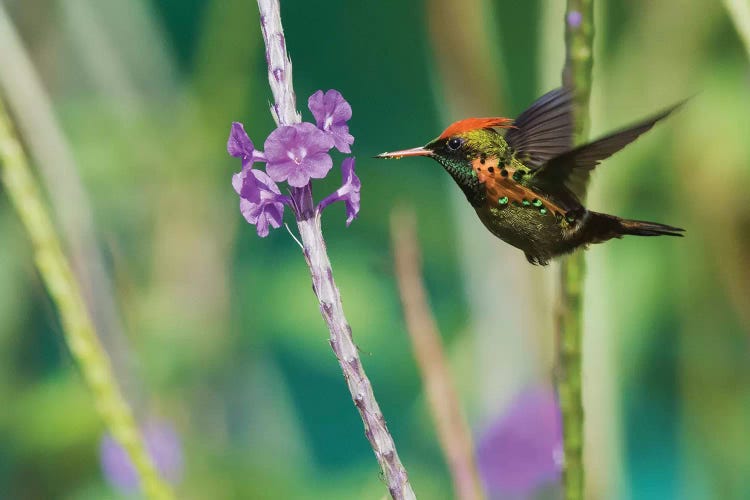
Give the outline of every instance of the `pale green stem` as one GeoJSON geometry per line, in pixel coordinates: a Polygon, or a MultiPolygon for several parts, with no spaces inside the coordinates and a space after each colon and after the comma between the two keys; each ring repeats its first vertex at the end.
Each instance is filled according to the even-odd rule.
{"type": "MultiPolygon", "coordinates": [[[[24,137],[27,155],[37,167],[38,181],[47,195],[50,209],[54,214],[62,244],[66,251],[75,276],[91,313],[97,333],[110,356],[116,376],[126,394],[136,387],[127,340],[123,332],[122,322],[114,298],[112,282],[96,239],[93,212],[88,194],[84,188],[72,148],[58,120],[50,97],[15,26],[2,2],[0,2],[0,68],[12,68],[12,71],[0,71],[0,90],[9,111],[15,118],[14,124],[19,136],[24,137]]],[[[110,102],[123,102],[118,96],[112,96],[110,102]]],[[[67,2],[66,5],[80,5],[81,2],[67,2]]]]}
{"type": "MultiPolygon", "coordinates": [[[[583,456],[584,432],[584,415],[582,391],[583,297],[585,266],[584,253],[579,251],[561,261],[560,274],[560,302],[557,317],[557,359],[558,391],[563,427],[564,465],[563,472],[565,500],[583,500],[585,483],[583,456]]],[[[568,0],[565,19],[566,59],[563,75],[564,84],[574,92],[573,111],[575,145],[586,141],[589,121],[589,100],[591,89],[593,57],[593,0],[568,0]]]]}
{"type": "Polygon", "coordinates": [[[113,436],[126,450],[135,466],[145,493],[150,499],[168,499],[173,497],[168,486],[162,482],[145,448],[130,408],[126,402],[114,378],[110,361],[96,335],[92,320],[80,290],[47,211],[39,188],[29,167],[27,159],[6,111],[4,104],[0,99],[0,174],[11,201],[17,211],[33,245],[35,262],[46,286],[60,314],[65,339],[93,394],[97,408],[113,436]]]}
{"type": "Polygon", "coordinates": [[[724,0],[724,4],[744,45],[748,57],[750,60],[750,0],[724,0]]]}

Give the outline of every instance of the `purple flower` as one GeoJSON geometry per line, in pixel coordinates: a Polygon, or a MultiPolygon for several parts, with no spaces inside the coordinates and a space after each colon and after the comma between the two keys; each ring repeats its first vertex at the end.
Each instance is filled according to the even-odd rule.
{"type": "Polygon", "coordinates": [[[567,17],[567,21],[569,25],[573,28],[578,28],[581,24],[583,17],[581,12],[573,10],[568,13],[567,17]]]}
{"type": "MultiPolygon", "coordinates": [[[[256,150],[241,123],[233,122],[227,144],[229,155],[242,159],[242,171],[232,177],[233,187],[240,197],[240,209],[246,220],[255,225],[259,235],[263,237],[269,235],[269,227],[279,228],[283,219],[284,205],[289,205],[297,217],[303,219],[314,214],[314,204],[311,194],[311,180],[325,177],[334,164],[329,152],[334,146],[341,152],[349,153],[354,139],[349,133],[347,122],[352,116],[351,107],[337,90],[330,90],[326,92],[318,91],[309,98],[309,107],[315,118],[318,126],[305,122],[277,128],[266,138],[264,145],[265,152],[256,150]],[[290,196],[282,195],[277,184],[286,181],[290,196]],[[255,162],[266,162],[265,172],[251,168],[255,162]]],[[[329,204],[338,201],[345,201],[348,226],[359,213],[361,182],[354,172],[354,158],[347,158],[342,163],[343,185],[317,206],[318,213],[329,204]]]]}
{"type": "Polygon", "coordinates": [[[332,203],[338,201],[344,201],[346,208],[347,219],[346,224],[348,227],[358,214],[360,207],[360,198],[361,182],[354,170],[355,160],[353,157],[346,157],[342,163],[342,186],[336,191],[320,202],[318,209],[320,211],[332,203]]]}
{"type": "MultiPolygon", "coordinates": [[[[142,434],[149,454],[161,475],[172,484],[177,484],[181,479],[183,467],[183,456],[179,437],[172,425],[164,421],[153,420],[146,423],[142,430],[142,434]]],[[[129,456],[119,443],[107,433],[102,439],[100,446],[100,457],[102,469],[107,480],[115,487],[123,492],[131,492],[137,490],[139,486],[138,476],[129,456]]]]}
{"type": "Polygon", "coordinates": [[[242,124],[238,122],[233,122],[227,144],[227,150],[230,155],[234,157],[241,158],[243,167],[249,164],[251,165],[254,160],[254,147],[252,142],[246,133],[242,124]]]}
{"type": "Polygon", "coordinates": [[[235,190],[240,196],[240,211],[248,222],[255,225],[259,237],[266,237],[269,233],[269,225],[275,228],[279,228],[283,220],[284,204],[288,199],[281,194],[279,188],[266,173],[256,169],[244,168],[241,172],[233,176],[232,183],[235,190]]]}
{"type": "Polygon", "coordinates": [[[276,182],[286,181],[291,187],[302,187],[308,184],[311,178],[324,178],[332,166],[332,160],[328,152],[334,146],[331,137],[310,123],[304,122],[290,126],[283,126],[273,131],[266,140],[264,147],[267,164],[266,169],[269,176],[276,182]]]}
{"type": "Polygon", "coordinates": [[[352,116],[352,110],[349,104],[337,90],[329,90],[324,94],[322,90],[318,90],[308,99],[308,106],[316,120],[317,127],[328,133],[333,138],[335,147],[342,153],[351,153],[350,146],[354,142],[354,138],[349,132],[347,122],[352,116]]]}
{"type": "Polygon", "coordinates": [[[491,424],[480,437],[477,450],[480,475],[491,498],[501,498],[516,497],[526,498],[540,487],[557,481],[561,472],[562,441],[561,419],[557,402],[553,391],[546,387],[536,387],[519,395],[505,414],[491,424]]]}

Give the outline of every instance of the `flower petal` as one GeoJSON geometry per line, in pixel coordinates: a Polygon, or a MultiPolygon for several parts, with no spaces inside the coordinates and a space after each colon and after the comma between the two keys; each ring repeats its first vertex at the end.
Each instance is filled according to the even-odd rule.
{"type": "Polygon", "coordinates": [[[261,211],[261,213],[257,220],[255,224],[257,233],[259,237],[265,237],[269,235],[268,221],[265,213],[261,211]]]}
{"type": "Polygon", "coordinates": [[[277,182],[287,181],[289,177],[300,170],[298,164],[287,158],[286,160],[276,163],[270,162],[267,164],[266,171],[270,178],[277,182]]]}
{"type": "Polygon", "coordinates": [[[348,126],[344,125],[335,125],[331,127],[330,134],[334,142],[335,147],[341,152],[347,154],[351,152],[350,146],[354,141],[354,137],[349,132],[348,126]]]}
{"type": "Polygon", "coordinates": [[[354,170],[355,160],[352,156],[342,161],[342,175],[344,182],[344,186],[349,188],[344,199],[346,207],[347,219],[346,223],[347,228],[357,216],[360,209],[360,200],[361,182],[354,170]]]}
{"type": "Polygon", "coordinates": [[[289,186],[296,187],[303,187],[310,182],[310,176],[308,172],[302,169],[298,168],[291,171],[290,172],[287,178],[287,182],[289,186]]]}
{"type": "Polygon", "coordinates": [[[343,124],[351,118],[352,114],[352,110],[350,105],[337,90],[331,89],[324,94],[320,89],[308,99],[308,106],[316,120],[316,123],[319,128],[326,130],[333,124],[343,124]]]}
{"type": "Polygon", "coordinates": [[[312,124],[307,122],[305,122],[294,125],[298,133],[298,145],[306,147],[308,154],[315,152],[328,152],[333,146],[333,141],[330,136],[312,124]]]}
{"type": "Polygon", "coordinates": [[[326,99],[333,121],[333,123],[344,123],[352,118],[352,109],[350,105],[337,90],[329,90],[326,94],[326,99]]]}
{"type": "Polygon", "coordinates": [[[342,186],[337,190],[319,203],[317,210],[320,212],[333,202],[341,201],[345,202],[347,218],[346,224],[348,227],[357,216],[360,209],[360,201],[361,181],[354,172],[355,158],[349,157],[343,160],[341,168],[342,170],[342,186]]]}
{"type": "Polygon", "coordinates": [[[285,198],[280,192],[279,188],[270,176],[261,170],[246,168],[239,174],[233,175],[233,186],[240,196],[240,211],[248,223],[255,225],[259,236],[264,237],[269,234],[268,225],[278,229],[283,219],[284,205],[285,198]]]}
{"type": "MultiPolygon", "coordinates": [[[[331,169],[333,164],[331,156],[326,152],[317,152],[308,156],[307,156],[301,166],[307,176],[313,178],[324,178],[331,169]]],[[[294,186],[298,188],[302,186],[294,186]]],[[[293,185],[290,181],[290,185],[293,185]]]]}
{"type": "Polygon", "coordinates": [[[308,107],[316,120],[318,127],[324,122],[326,113],[326,109],[324,99],[324,94],[322,90],[318,90],[309,97],[308,102],[308,107]]]}
{"type": "Polygon", "coordinates": [[[240,173],[233,175],[232,180],[233,187],[239,196],[252,202],[257,203],[260,199],[260,187],[258,184],[256,175],[252,175],[261,171],[253,169],[246,165],[240,173]]]}
{"type": "Polygon", "coordinates": [[[240,212],[249,224],[255,224],[257,220],[257,217],[254,213],[257,204],[251,202],[243,198],[240,198],[240,212]]]}
{"type": "Polygon", "coordinates": [[[231,156],[241,158],[244,160],[250,160],[253,156],[254,146],[244,129],[244,125],[238,122],[233,122],[231,128],[227,144],[227,151],[231,156]]]}
{"type": "Polygon", "coordinates": [[[260,170],[253,170],[253,173],[262,191],[264,191],[278,195],[282,194],[281,193],[277,185],[267,173],[260,170]]]}
{"type": "Polygon", "coordinates": [[[242,185],[243,183],[244,171],[237,173],[232,176],[232,185],[235,191],[238,195],[241,193],[242,185]]]}
{"type": "Polygon", "coordinates": [[[281,226],[283,219],[283,210],[284,208],[283,204],[276,202],[267,204],[264,210],[267,219],[269,224],[274,228],[278,228],[281,226]]]}
{"type": "Polygon", "coordinates": [[[273,130],[266,139],[264,145],[264,152],[268,163],[278,162],[288,159],[287,154],[290,148],[296,144],[297,138],[297,131],[294,126],[283,126],[273,130]]]}
{"type": "Polygon", "coordinates": [[[283,215],[284,205],[277,201],[271,201],[269,200],[257,207],[257,213],[253,218],[255,222],[257,234],[261,237],[266,237],[269,233],[268,225],[274,228],[279,228],[283,220],[283,215]]]}

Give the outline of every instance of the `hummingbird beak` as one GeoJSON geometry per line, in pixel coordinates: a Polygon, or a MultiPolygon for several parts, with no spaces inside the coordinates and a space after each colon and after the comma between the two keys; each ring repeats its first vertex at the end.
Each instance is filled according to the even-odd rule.
{"type": "Polygon", "coordinates": [[[408,149],[392,152],[385,152],[375,156],[374,158],[389,159],[399,159],[404,157],[425,156],[432,156],[433,152],[430,150],[423,147],[418,147],[414,148],[408,149]]]}

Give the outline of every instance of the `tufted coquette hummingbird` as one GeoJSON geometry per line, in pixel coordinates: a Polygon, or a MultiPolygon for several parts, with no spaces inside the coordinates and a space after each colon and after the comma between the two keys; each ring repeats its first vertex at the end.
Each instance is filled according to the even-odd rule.
{"type": "Polygon", "coordinates": [[[376,158],[397,159],[405,157],[424,156],[433,158],[449,173],[461,189],[483,223],[492,234],[524,252],[531,264],[545,265],[554,257],[572,252],[576,249],[626,235],[655,236],[661,235],[682,236],[683,229],[658,223],[627,219],[588,210],[581,202],[592,170],[602,161],[632,142],[677,108],[681,103],[632,126],[587,144],[573,147],[572,92],[561,88],[546,93],[514,120],[506,118],[469,118],[453,123],[438,138],[421,147],[379,154],[376,158]]]}

